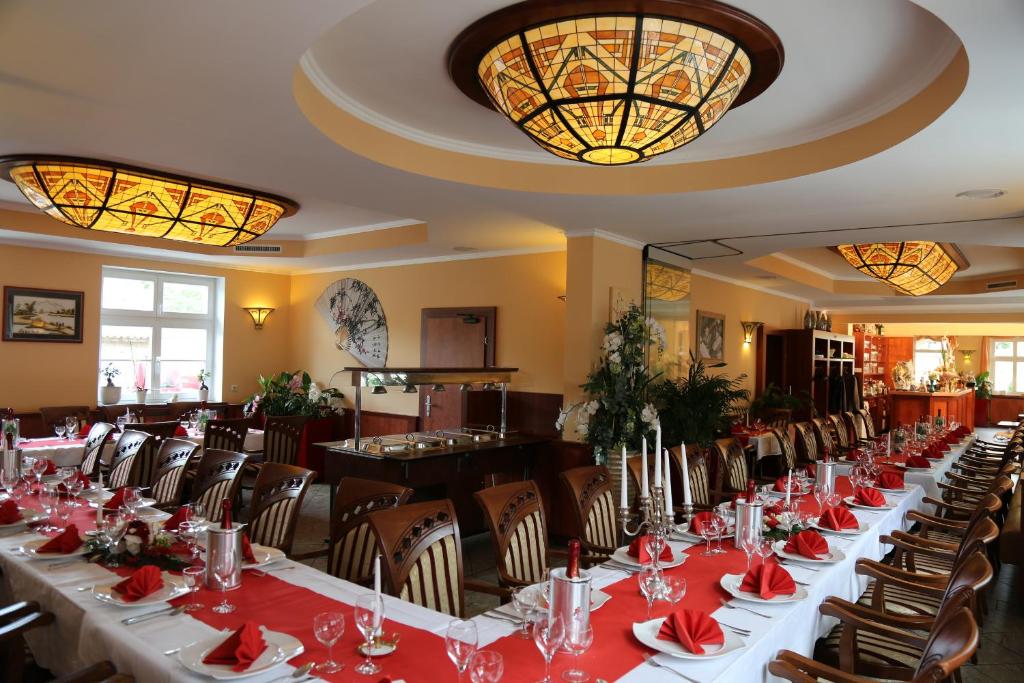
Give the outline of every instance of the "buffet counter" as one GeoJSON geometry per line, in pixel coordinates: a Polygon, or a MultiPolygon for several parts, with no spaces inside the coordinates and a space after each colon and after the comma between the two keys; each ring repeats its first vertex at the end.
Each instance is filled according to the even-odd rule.
{"type": "Polygon", "coordinates": [[[941,410],[942,417],[948,420],[952,419],[964,424],[970,429],[974,430],[974,409],[975,393],[972,388],[948,392],[890,391],[889,396],[891,403],[891,423],[913,424],[923,415],[937,416],[941,410]]]}

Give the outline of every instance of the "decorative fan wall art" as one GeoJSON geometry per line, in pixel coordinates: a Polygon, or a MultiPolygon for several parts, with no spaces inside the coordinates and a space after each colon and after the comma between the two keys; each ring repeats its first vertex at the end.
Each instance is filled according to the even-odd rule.
{"type": "Polygon", "coordinates": [[[364,282],[349,277],[335,282],[327,286],[314,305],[335,334],[337,348],[348,352],[369,368],[385,367],[388,353],[388,334],[386,318],[381,303],[371,288],[364,282]]]}

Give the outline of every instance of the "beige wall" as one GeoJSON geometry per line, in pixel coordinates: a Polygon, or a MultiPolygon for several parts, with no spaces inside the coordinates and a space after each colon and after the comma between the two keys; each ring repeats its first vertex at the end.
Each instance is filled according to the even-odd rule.
{"type": "MultiPolygon", "coordinates": [[[[316,380],[328,383],[333,373],[346,366],[360,365],[351,355],[335,348],[333,333],[312,305],[325,287],[336,280],[351,277],[367,282],[381,300],[389,324],[389,366],[419,366],[421,308],[471,306],[497,306],[496,365],[521,368],[512,381],[511,389],[562,394],[562,365],[564,338],[564,304],[557,297],[565,292],[566,252],[548,253],[292,276],[292,324],[296,331],[292,340],[292,366],[307,369],[316,380]]],[[[385,395],[363,395],[366,409],[411,415],[418,414],[418,397],[393,391],[385,395]]],[[[331,385],[342,390],[350,402],[353,394],[348,376],[339,375],[331,385]]]]}
{"type": "Polygon", "coordinates": [[[288,307],[289,277],[215,267],[209,268],[173,263],[53,250],[0,245],[0,285],[84,291],[84,343],[0,342],[0,407],[12,407],[18,410],[34,410],[43,405],[96,405],[99,343],[99,313],[102,265],[219,276],[225,277],[225,302],[223,399],[236,402],[243,400],[257,389],[256,378],[259,373],[270,373],[287,366],[291,333],[288,307]],[[257,305],[275,307],[263,330],[256,331],[250,317],[241,307],[257,305]],[[228,391],[232,383],[240,386],[237,392],[228,391]]]}

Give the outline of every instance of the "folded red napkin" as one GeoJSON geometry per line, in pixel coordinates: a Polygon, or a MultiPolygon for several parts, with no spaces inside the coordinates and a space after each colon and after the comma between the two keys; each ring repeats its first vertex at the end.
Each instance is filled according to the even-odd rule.
{"type": "Polygon", "coordinates": [[[766,514],[775,515],[779,514],[784,511],[785,507],[785,499],[780,499],[765,507],[764,512],[766,514]]]}
{"type": "Polygon", "coordinates": [[[950,446],[944,442],[940,442],[936,447],[936,451],[941,454],[942,453],[950,452],[951,450],[950,446]]]}
{"type": "Polygon", "coordinates": [[[853,449],[847,454],[846,459],[849,461],[858,461],[862,458],[863,452],[859,449],[853,449]]]}
{"type": "Polygon", "coordinates": [[[187,437],[188,433],[187,429],[179,424],[176,428],[174,434],[175,437],[187,437]]]}
{"type": "Polygon", "coordinates": [[[153,565],[146,565],[139,569],[128,578],[113,586],[112,590],[120,594],[123,600],[127,602],[134,602],[147,596],[161,589],[164,583],[160,569],[153,565]]]}
{"type": "Polygon", "coordinates": [[[704,645],[724,644],[724,633],[716,620],[707,613],[702,611],[683,608],[671,614],[666,617],[657,635],[658,639],[677,642],[690,652],[697,655],[705,654],[704,645]]]}
{"type": "Polygon", "coordinates": [[[787,476],[784,476],[777,479],[774,484],[774,491],[779,492],[786,492],[788,484],[789,490],[793,492],[799,492],[799,483],[795,480],[787,476]]]}
{"type": "MultiPolygon", "coordinates": [[[[645,535],[637,538],[630,544],[628,551],[629,555],[638,559],[641,564],[649,563],[652,559],[647,551],[645,541],[649,536],[645,535]]],[[[667,542],[659,557],[659,561],[673,561],[673,556],[672,551],[667,542]]],[[[243,555],[247,547],[247,538],[243,534],[243,555]]],[[[249,552],[251,556],[251,548],[249,552]]]]}
{"type": "Polygon", "coordinates": [[[224,665],[230,665],[234,671],[240,672],[248,669],[267,647],[261,631],[258,625],[251,621],[247,622],[234,632],[203,659],[203,664],[224,665]]]}
{"type": "Polygon", "coordinates": [[[885,471],[880,474],[877,480],[877,485],[881,488],[897,490],[906,487],[903,473],[889,471],[885,471]]]}
{"type": "Polygon", "coordinates": [[[164,530],[171,531],[176,531],[182,522],[188,521],[188,514],[189,508],[186,506],[180,506],[170,518],[165,521],[162,527],[164,530]]]}
{"type": "Polygon", "coordinates": [[[796,591],[796,585],[790,574],[778,564],[766,564],[762,563],[749,571],[744,577],[740,587],[740,591],[757,594],[763,599],[767,600],[779,595],[793,595],[796,591]]]}
{"type": "Polygon", "coordinates": [[[67,554],[76,550],[83,542],[79,535],[79,532],[76,525],[72,524],[66,528],[66,530],[37,549],[36,553],[56,553],[67,554]]]}
{"type": "Polygon", "coordinates": [[[0,504],[0,524],[12,524],[23,519],[23,517],[16,503],[13,500],[9,499],[0,504]]]}
{"type": "Polygon", "coordinates": [[[123,503],[124,495],[124,488],[118,488],[110,499],[104,503],[103,508],[109,510],[118,510],[123,503]]]}
{"type": "Polygon", "coordinates": [[[46,459],[46,468],[42,474],[45,476],[57,474],[57,469],[56,465],[54,461],[50,459],[46,459]]]}
{"type": "MultiPolygon", "coordinates": [[[[250,541],[247,534],[243,532],[241,541],[243,558],[245,562],[256,563],[256,559],[252,550],[250,541]]],[[[645,556],[647,555],[646,550],[642,551],[645,556]]],[[[669,559],[671,559],[671,551],[669,551],[669,559]]],[[[664,559],[664,551],[662,554],[662,559],[664,559]]],[[[666,550],[668,550],[668,546],[666,544],[666,550]]]]}
{"type": "Polygon", "coordinates": [[[845,507],[839,506],[828,510],[819,518],[818,525],[824,528],[835,530],[859,529],[859,523],[853,514],[845,507]]]}
{"type": "Polygon", "coordinates": [[[886,505],[886,501],[884,495],[876,489],[868,487],[858,487],[854,495],[854,500],[857,504],[875,507],[882,507],[886,505]]]}
{"type": "Polygon", "coordinates": [[[785,546],[784,551],[791,554],[797,554],[810,559],[819,559],[829,553],[829,547],[827,542],[820,533],[814,530],[804,530],[790,537],[785,546]]]}
{"type": "Polygon", "coordinates": [[[922,468],[930,468],[931,466],[927,459],[921,456],[909,456],[905,463],[907,467],[922,468]]]}

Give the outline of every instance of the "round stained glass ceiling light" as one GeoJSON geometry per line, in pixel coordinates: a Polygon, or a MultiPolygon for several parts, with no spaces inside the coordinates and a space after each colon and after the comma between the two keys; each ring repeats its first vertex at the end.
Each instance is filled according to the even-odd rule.
{"type": "Polygon", "coordinates": [[[678,148],[704,134],[732,108],[757,96],[776,79],[784,60],[782,45],[775,33],[758,19],[733,7],[708,0],[529,0],[488,15],[467,28],[449,48],[449,74],[464,93],[475,100],[500,112],[542,148],[560,157],[605,166],[637,163],[678,148]]]}
{"type": "Polygon", "coordinates": [[[896,242],[841,245],[835,248],[851,265],[864,274],[881,281],[907,295],[918,296],[930,293],[944,284],[960,269],[968,266],[967,262],[954,245],[925,241],[896,242]]]}
{"type": "Polygon", "coordinates": [[[24,155],[0,158],[0,168],[34,206],[59,221],[85,229],[168,239],[215,246],[232,246],[250,241],[269,231],[280,218],[294,214],[299,207],[293,202],[280,197],[215,183],[108,162],[65,157],[24,155]]]}

